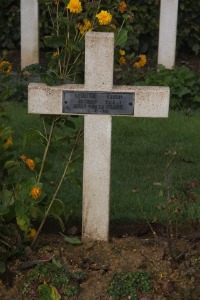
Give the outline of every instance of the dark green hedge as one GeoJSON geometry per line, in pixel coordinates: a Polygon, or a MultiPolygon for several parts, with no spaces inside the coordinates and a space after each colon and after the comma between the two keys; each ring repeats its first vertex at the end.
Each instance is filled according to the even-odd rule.
{"type": "Polygon", "coordinates": [[[0,49],[13,49],[20,46],[20,0],[1,0],[0,3],[0,49]]]}
{"type": "Polygon", "coordinates": [[[179,0],[179,8],[178,29],[178,40],[177,38],[178,45],[177,45],[179,50],[181,46],[186,46],[190,49],[196,54],[200,54],[200,2],[199,0],[195,1],[187,0],[179,0]]]}
{"type": "MultiPolygon", "coordinates": [[[[134,13],[132,26],[129,37],[129,44],[126,46],[132,50],[142,52],[152,52],[157,50],[158,40],[159,16],[159,12],[160,0],[127,0],[128,6],[130,5],[134,13]]],[[[191,50],[194,54],[200,54],[200,1],[183,0],[179,0],[178,34],[177,39],[177,52],[185,48],[191,50]]],[[[0,0],[0,49],[12,49],[20,47],[20,0],[0,0]]],[[[44,5],[40,5],[40,25],[41,47],[43,44],[42,37],[48,33],[49,29],[48,13],[47,12],[44,5]]]]}

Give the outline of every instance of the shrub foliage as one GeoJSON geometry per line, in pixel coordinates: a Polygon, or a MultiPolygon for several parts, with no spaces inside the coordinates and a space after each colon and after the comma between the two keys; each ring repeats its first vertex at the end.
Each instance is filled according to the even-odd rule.
{"type": "MultiPolygon", "coordinates": [[[[128,46],[131,50],[143,52],[153,51],[157,48],[159,21],[159,14],[160,0],[127,0],[128,5],[134,13],[131,17],[133,23],[130,25],[128,46]]],[[[177,41],[177,50],[179,50],[183,47],[187,47],[191,51],[196,54],[200,54],[200,18],[199,14],[200,8],[200,1],[179,0],[178,28],[177,41]]],[[[0,33],[1,31],[0,42],[0,49],[13,49],[20,46],[20,0],[2,0],[0,3],[0,33]]],[[[51,29],[48,13],[44,4],[40,4],[40,43],[43,47],[43,37],[49,33],[51,29]]]]}

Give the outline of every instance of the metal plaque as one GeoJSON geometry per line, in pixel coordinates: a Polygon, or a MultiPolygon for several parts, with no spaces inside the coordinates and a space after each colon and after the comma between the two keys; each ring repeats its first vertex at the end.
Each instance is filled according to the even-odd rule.
{"type": "Polygon", "coordinates": [[[131,92],[130,93],[126,92],[125,93],[121,92],[106,92],[84,91],[63,91],[63,105],[62,107],[63,113],[82,114],[92,114],[115,115],[134,115],[134,107],[135,93],[131,92]]]}

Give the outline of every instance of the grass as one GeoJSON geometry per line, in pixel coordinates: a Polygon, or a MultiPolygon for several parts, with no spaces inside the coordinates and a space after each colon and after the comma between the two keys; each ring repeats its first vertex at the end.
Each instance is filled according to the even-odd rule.
{"type": "MultiPolygon", "coordinates": [[[[169,119],[113,119],[112,175],[113,173],[111,189],[112,193],[111,202],[111,214],[115,219],[131,221],[135,219],[141,219],[145,217],[149,220],[156,218],[162,220],[164,216],[158,212],[157,205],[166,202],[167,196],[167,189],[169,189],[170,197],[176,194],[184,196],[181,192],[182,187],[186,182],[199,181],[200,157],[198,131],[200,128],[199,113],[189,116],[182,112],[170,112],[169,119]],[[168,165],[173,156],[173,160],[169,166],[168,165]],[[172,154],[176,152],[177,156],[169,155],[172,154]]],[[[200,210],[195,212],[200,216],[200,210]]]]}
{"type": "MultiPolygon", "coordinates": [[[[196,111],[188,115],[182,111],[171,111],[168,119],[146,119],[117,117],[113,117],[111,184],[111,210],[110,214],[111,222],[117,222],[124,223],[137,222],[146,219],[151,222],[155,218],[160,221],[166,220],[163,212],[158,210],[157,206],[166,202],[168,196],[176,195],[177,197],[184,198],[183,186],[192,182],[199,182],[200,172],[200,151],[199,147],[200,143],[200,112],[196,111]]],[[[82,161],[78,161],[74,166],[74,178],[66,181],[59,196],[63,201],[67,201],[69,205],[69,212],[72,212],[71,218],[80,220],[82,208],[82,161]]],[[[8,103],[7,107],[11,120],[11,124],[14,129],[14,138],[16,147],[20,148],[22,144],[22,137],[25,128],[42,128],[40,118],[35,115],[27,115],[26,103],[8,103]]],[[[50,192],[54,187],[50,182],[57,182],[62,167],[59,161],[61,156],[65,155],[66,151],[63,144],[58,147],[55,155],[50,153],[51,159],[54,165],[54,171],[50,173],[46,183],[50,192]]],[[[194,202],[190,202],[190,208],[187,213],[191,219],[200,218],[200,207],[198,203],[194,202]]],[[[31,155],[36,156],[41,156],[41,149],[33,145],[29,150],[31,155]]],[[[194,190],[199,202],[200,187],[197,186],[194,190]]],[[[83,118],[79,118],[76,122],[80,123],[83,118]]],[[[80,152],[84,149],[82,144],[80,152]]]]}

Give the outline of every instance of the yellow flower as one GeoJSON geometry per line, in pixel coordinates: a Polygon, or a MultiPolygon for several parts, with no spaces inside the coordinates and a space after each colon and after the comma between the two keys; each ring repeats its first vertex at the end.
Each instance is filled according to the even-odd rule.
{"type": "Polygon", "coordinates": [[[120,49],[119,52],[120,55],[123,56],[125,55],[125,50],[120,49]]]}
{"type": "Polygon", "coordinates": [[[33,160],[29,158],[28,157],[25,161],[26,165],[28,166],[30,170],[34,170],[35,168],[35,164],[33,160]]]}
{"type": "Polygon", "coordinates": [[[112,18],[112,15],[108,12],[103,10],[98,14],[95,16],[97,17],[100,24],[101,25],[107,25],[111,22],[112,18]]]}
{"type": "Polygon", "coordinates": [[[30,170],[34,170],[35,168],[35,164],[33,160],[29,158],[28,159],[25,155],[21,155],[20,157],[25,164],[27,165],[30,170]]]}
{"type": "Polygon", "coordinates": [[[140,60],[134,63],[134,67],[138,68],[142,68],[144,65],[145,67],[145,65],[147,61],[146,55],[140,54],[139,56],[140,60]]]}
{"type": "Polygon", "coordinates": [[[127,5],[125,1],[121,1],[119,7],[119,11],[122,13],[126,10],[127,6],[127,5]]]}
{"type": "Polygon", "coordinates": [[[78,24],[78,28],[79,28],[81,34],[84,35],[87,31],[91,31],[92,30],[92,26],[90,21],[88,19],[84,19],[84,20],[83,22],[78,24]]]}
{"type": "Polygon", "coordinates": [[[35,237],[37,233],[35,229],[34,228],[30,228],[29,231],[28,235],[27,233],[27,238],[34,238],[35,237]]]}
{"type": "Polygon", "coordinates": [[[41,195],[42,192],[40,188],[38,187],[34,187],[31,189],[30,196],[34,199],[38,199],[41,195]]]}
{"type": "Polygon", "coordinates": [[[69,4],[67,5],[67,9],[69,9],[71,13],[80,13],[82,10],[81,2],[78,0],[70,0],[69,4]]]}
{"type": "Polygon", "coordinates": [[[5,74],[9,74],[12,70],[12,65],[7,61],[1,61],[0,64],[0,73],[5,74]]]}
{"type": "Polygon", "coordinates": [[[126,64],[126,58],[125,60],[124,56],[121,56],[119,59],[119,63],[122,64],[126,64]]]}
{"type": "Polygon", "coordinates": [[[53,57],[58,57],[59,53],[56,51],[54,52],[53,53],[53,57]]]}
{"type": "Polygon", "coordinates": [[[9,136],[7,140],[5,141],[3,145],[4,149],[6,149],[11,145],[13,144],[13,140],[12,136],[9,136]]]}

